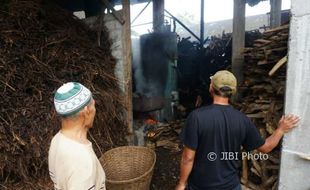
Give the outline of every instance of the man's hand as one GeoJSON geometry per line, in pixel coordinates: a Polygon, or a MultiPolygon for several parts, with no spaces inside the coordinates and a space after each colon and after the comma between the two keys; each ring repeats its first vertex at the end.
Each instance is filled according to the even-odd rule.
{"type": "Polygon", "coordinates": [[[184,183],[179,182],[176,187],[175,190],[185,190],[186,188],[186,184],[184,183]]]}
{"type": "Polygon", "coordinates": [[[284,116],[283,115],[278,124],[278,127],[276,131],[270,136],[266,139],[265,144],[258,148],[259,151],[263,153],[268,153],[274,149],[276,147],[283,136],[284,134],[290,131],[295,127],[296,127],[300,119],[299,117],[292,114],[288,114],[290,115],[284,116]]]}
{"type": "Polygon", "coordinates": [[[297,126],[297,125],[300,120],[300,118],[299,117],[292,114],[290,114],[286,116],[282,116],[282,117],[279,121],[278,126],[278,130],[280,130],[283,134],[286,133],[287,133],[293,129],[293,128],[297,126]]]}

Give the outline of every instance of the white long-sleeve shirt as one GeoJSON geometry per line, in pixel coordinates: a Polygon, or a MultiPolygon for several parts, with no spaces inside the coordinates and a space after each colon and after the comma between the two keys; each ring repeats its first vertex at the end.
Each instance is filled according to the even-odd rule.
{"type": "Polygon", "coordinates": [[[53,137],[50,148],[48,158],[49,170],[50,176],[54,184],[55,190],[105,190],[105,174],[103,169],[100,163],[93,150],[91,143],[87,144],[82,144],[68,138],[59,132],[53,137]]]}

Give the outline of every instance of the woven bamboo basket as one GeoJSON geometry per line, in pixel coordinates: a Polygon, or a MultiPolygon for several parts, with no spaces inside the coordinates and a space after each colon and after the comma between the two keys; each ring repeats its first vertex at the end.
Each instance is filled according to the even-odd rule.
{"type": "Polygon", "coordinates": [[[101,156],[100,161],[106,174],[106,186],[107,190],[149,190],[150,184],[152,178],[154,166],[156,161],[156,155],[154,151],[150,149],[145,147],[131,146],[123,146],[110,150],[106,152],[101,156]]]}

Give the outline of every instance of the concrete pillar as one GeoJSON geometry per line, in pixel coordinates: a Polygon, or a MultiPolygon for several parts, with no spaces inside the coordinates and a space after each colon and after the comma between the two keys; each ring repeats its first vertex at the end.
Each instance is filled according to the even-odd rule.
{"type": "Polygon", "coordinates": [[[246,1],[244,0],[234,0],[234,15],[233,22],[232,51],[232,71],[236,77],[239,85],[243,82],[243,65],[244,59],[243,50],[245,43],[245,7],[246,1]]]}
{"type": "Polygon", "coordinates": [[[309,33],[310,29],[310,5],[307,0],[292,0],[292,9],[291,7],[292,16],[290,24],[289,54],[287,76],[285,105],[285,113],[293,113],[298,115],[302,118],[298,127],[284,136],[282,147],[279,190],[309,190],[310,188],[309,178],[310,170],[310,123],[310,90],[309,86],[310,76],[310,37],[309,33]]]}
{"type": "Polygon", "coordinates": [[[163,31],[164,27],[164,12],[165,10],[164,5],[165,1],[163,0],[153,0],[153,26],[154,32],[159,32],[163,31]]]}
{"type": "Polygon", "coordinates": [[[282,0],[270,0],[270,4],[271,8],[270,13],[270,27],[273,28],[277,27],[281,25],[281,8],[282,0]]]}

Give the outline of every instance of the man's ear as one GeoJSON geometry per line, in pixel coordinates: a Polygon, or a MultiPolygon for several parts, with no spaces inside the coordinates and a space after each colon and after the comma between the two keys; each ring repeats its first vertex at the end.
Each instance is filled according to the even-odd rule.
{"type": "Polygon", "coordinates": [[[79,112],[80,116],[85,116],[89,114],[89,110],[87,106],[86,106],[79,112]]]}
{"type": "Polygon", "coordinates": [[[209,86],[209,89],[210,95],[213,91],[212,82],[209,86]]]}
{"type": "Polygon", "coordinates": [[[87,115],[91,114],[90,113],[90,111],[89,106],[85,106],[84,108],[86,116],[87,115]]]}

